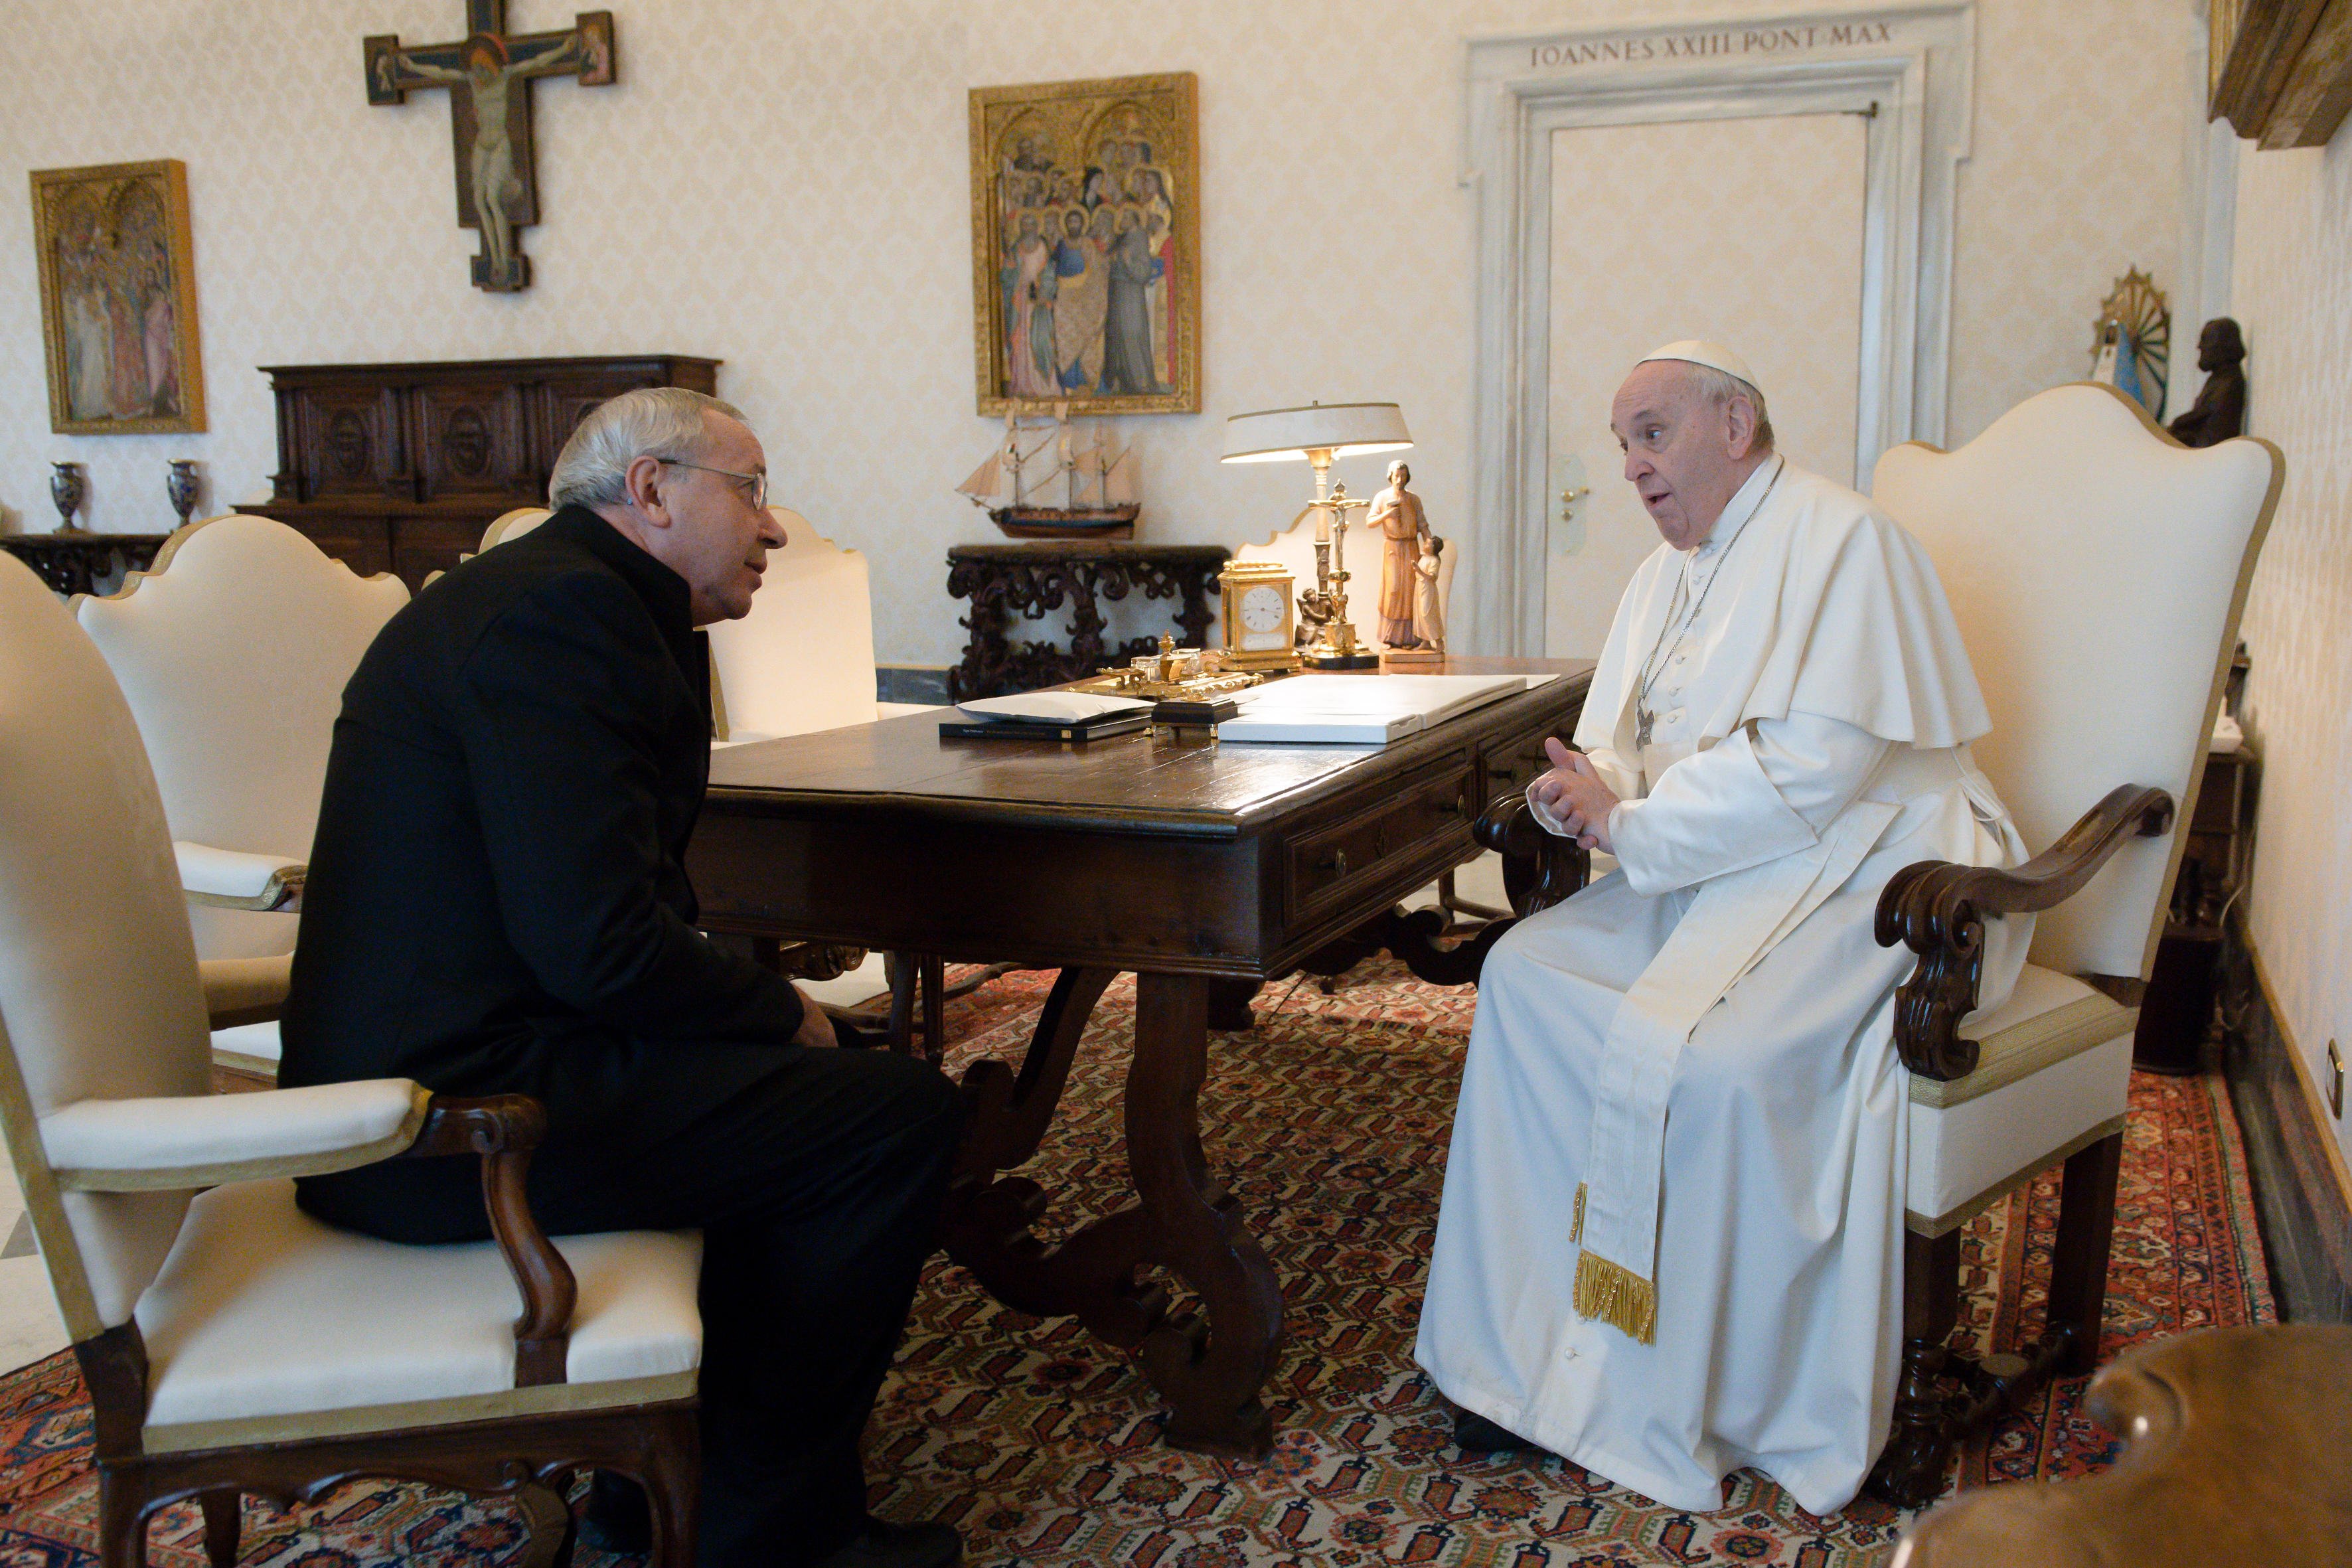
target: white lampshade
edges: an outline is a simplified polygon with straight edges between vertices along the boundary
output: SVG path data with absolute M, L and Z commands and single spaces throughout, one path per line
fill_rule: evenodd
M 1258 462 L 1308 458 L 1310 452 L 1328 450 L 1333 457 L 1408 448 L 1413 444 L 1395 403 L 1356 403 L 1287 408 L 1228 416 L 1223 462 Z

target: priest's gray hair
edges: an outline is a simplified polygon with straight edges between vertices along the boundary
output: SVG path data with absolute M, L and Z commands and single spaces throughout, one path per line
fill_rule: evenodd
M 1726 407 L 1736 398 L 1746 398 L 1752 405 L 1755 420 L 1755 430 L 1750 453 L 1769 453 L 1774 448 L 1774 434 L 1763 394 L 1752 384 L 1722 370 L 1692 362 L 1683 362 L 1696 387 L 1712 407 Z
M 679 387 L 646 387 L 624 393 L 592 408 L 581 420 L 561 450 L 550 476 L 549 493 L 551 507 L 616 505 L 627 500 L 625 472 L 635 458 L 689 459 L 702 451 L 706 437 L 704 413 L 714 412 L 741 421 L 741 413 L 736 406 L 707 395 Z

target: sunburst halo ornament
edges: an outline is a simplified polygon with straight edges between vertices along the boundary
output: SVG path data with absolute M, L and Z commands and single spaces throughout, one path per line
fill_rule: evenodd
M 2095 321 L 2091 380 L 2114 385 L 2140 402 L 2153 418 L 2163 407 L 2168 381 L 2170 315 L 2166 296 L 2155 287 L 2151 276 L 2136 268 L 2116 281 Z

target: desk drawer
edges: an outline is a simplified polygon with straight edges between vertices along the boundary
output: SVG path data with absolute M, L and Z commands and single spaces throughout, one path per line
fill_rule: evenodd
M 1546 727 L 1499 739 L 1482 749 L 1480 788 L 1476 810 L 1482 810 L 1501 795 L 1523 794 L 1529 784 L 1550 766 L 1543 743 L 1555 731 Z
M 1342 803 L 1325 824 L 1304 833 L 1289 846 L 1286 873 L 1286 906 L 1293 921 L 1312 917 L 1327 906 L 1352 896 L 1356 890 L 1391 874 L 1448 838 L 1465 839 L 1474 816 L 1475 762 L 1465 750 L 1419 769 L 1393 785 Z

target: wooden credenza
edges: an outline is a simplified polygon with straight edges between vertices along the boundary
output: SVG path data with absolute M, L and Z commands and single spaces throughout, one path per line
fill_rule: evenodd
M 244 509 L 289 523 L 362 574 L 394 571 L 415 591 L 429 573 L 448 568 L 475 549 L 487 524 L 516 506 L 545 505 L 547 477 L 560 448 L 585 411 L 611 396 L 637 387 L 672 385 L 713 394 L 718 360 L 659 355 L 348 365 L 267 367 L 277 406 L 278 460 L 271 501 Z

